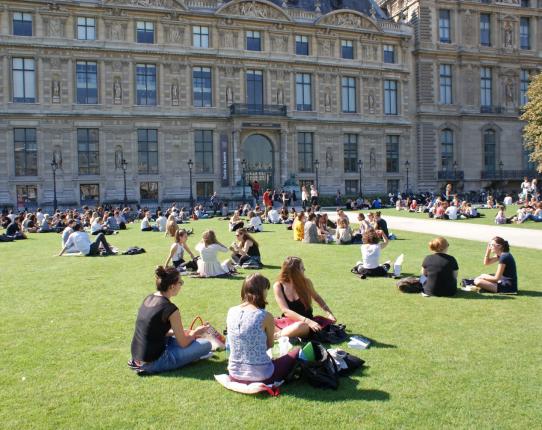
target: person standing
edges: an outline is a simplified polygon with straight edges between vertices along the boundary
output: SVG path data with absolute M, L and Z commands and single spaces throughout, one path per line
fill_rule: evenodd
M 313 184 L 311 184 L 310 188 L 311 206 L 313 206 L 313 207 L 318 205 L 318 190 L 317 190 L 315 185 Z
M 307 190 L 305 185 L 303 185 L 301 189 L 302 207 L 305 211 L 309 203 L 308 194 Z

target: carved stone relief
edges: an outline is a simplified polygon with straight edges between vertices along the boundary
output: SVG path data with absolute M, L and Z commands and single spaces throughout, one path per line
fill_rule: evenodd
M 327 25 L 342 27 L 347 27 L 356 29 L 365 28 L 374 28 L 374 26 L 369 20 L 365 19 L 358 15 L 350 13 L 338 13 L 328 17 L 324 17 L 319 23 Z
M 107 4 L 119 5 L 140 6 L 146 7 L 169 8 L 175 8 L 175 7 L 179 8 L 182 4 L 181 2 L 173 0 L 105 0 L 104 3 Z
M 318 40 L 318 54 L 321 56 L 332 57 L 333 55 L 333 41 L 329 39 Z
M 52 96 L 52 103 L 60 103 L 61 101 L 61 85 L 60 81 L 57 76 L 55 76 L 52 82 L 52 88 L 51 92 Z
M 327 147 L 325 157 L 326 165 L 326 169 L 332 169 L 333 167 L 333 148 L 331 147 Z
M 369 89 L 368 100 L 368 107 L 370 115 L 375 113 L 375 93 L 373 89 L 371 89 L 370 91 Z
M 282 86 L 279 86 L 277 90 L 277 104 L 282 105 L 284 104 L 284 95 Z
M 109 38 L 112 40 L 117 41 L 121 41 L 125 39 L 126 30 L 126 26 L 118 22 L 113 22 L 109 24 Z
M 121 104 L 122 102 L 122 89 L 121 78 L 119 77 L 115 77 L 113 87 L 113 94 L 114 104 Z
M 326 112 L 330 112 L 331 110 L 331 95 L 329 90 L 328 88 L 325 92 L 324 97 L 324 107 Z
M 170 25 L 166 27 L 166 33 L 167 41 L 170 43 L 180 43 L 183 41 L 184 35 L 184 28 L 181 27 L 176 25 Z
M 503 81 L 504 83 L 504 91 L 506 104 L 513 104 L 514 102 L 514 93 L 515 95 L 514 87 L 515 87 L 513 79 L 510 77 L 505 77 Z
M 64 23 L 64 19 L 55 17 L 51 18 L 44 19 L 46 26 L 47 36 L 52 37 L 64 37 L 64 30 L 65 26 Z
M 513 34 L 514 30 L 513 29 L 513 24 L 509 21 L 505 21 L 503 29 L 504 33 L 504 47 L 511 48 L 513 47 L 513 38 L 514 40 Z
M 474 29 L 475 31 L 474 17 L 470 10 L 465 11 L 464 20 L 463 31 L 464 39 L 466 44 L 472 46 L 475 44 L 474 36 L 475 36 Z
M 233 102 L 234 98 L 233 97 L 233 91 L 230 85 L 226 89 L 226 105 L 229 106 L 234 103 Z
M 221 31 L 220 34 L 220 38 L 221 46 L 224 48 L 230 48 L 232 49 L 237 47 L 238 33 L 235 31 L 226 30 L 228 31 Z
M 285 19 L 284 15 L 277 10 L 268 6 L 252 1 L 251 2 L 247 1 L 248 2 L 243 2 L 234 4 L 226 8 L 224 12 L 228 14 L 259 18 L 280 19 Z
M 271 47 L 272 51 L 277 52 L 285 52 L 287 51 L 288 43 L 288 36 L 284 35 L 279 35 L 281 36 L 272 36 L 271 39 Z
M 465 99 L 468 105 L 476 105 L 475 95 L 477 92 L 475 88 L 476 76 L 476 70 L 471 67 L 465 70 Z
M 177 80 L 174 80 L 171 86 L 171 101 L 173 106 L 178 106 L 179 104 L 179 85 Z

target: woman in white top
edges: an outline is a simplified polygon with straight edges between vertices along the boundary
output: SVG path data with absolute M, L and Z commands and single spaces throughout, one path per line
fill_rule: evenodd
M 344 219 L 340 218 L 339 217 L 337 225 L 338 227 L 336 231 L 335 240 L 338 244 L 350 244 L 352 241 L 352 233 L 350 227 L 346 222 Z
M 306 186 L 302 186 L 301 191 L 302 206 L 304 210 L 305 210 L 309 203 L 309 200 L 307 191 Z
M 261 218 L 252 211 L 251 210 L 248 214 L 249 222 L 249 229 L 253 232 L 259 232 L 263 231 L 263 226 Z
M 363 245 L 361 245 L 362 261 L 362 268 L 361 273 L 358 269 L 358 273 L 364 278 L 368 276 L 377 277 L 387 276 L 387 273 L 390 268 L 390 263 L 379 264 L 379 260 L 382 249 L 388 245 L 388 238 L 379 230 L 374 230 L 372 229 L 365 232 L 363 236 Z M 383 243 L 380 242 L 380 235 L 383 239 Z
M 240 218 L 240 214 L 239 210 L 236 210 L 231 218 L 230 217 L 229 224 L 229 231 L 235 231 L 240 228 L 243 228 L 244 224 L 244 221 Z
M 316 185 L 311 185 L 310 187 L 311 205 L 314 206 L 318 205 L 318 192 L 315 186 Z
M 192 260 L 196 257 L 194 255 L 190 249 L 187 244 L 188 235 L 186 229 L 181 229 L 176 232 L 174 237 L 175 241 L 171 246 L 169 255 L 163 267 L 167 267 L 171 260 L 174 267 L 178 269 L 183 269 L 182 265 L 186 262 L 183 257 L 185 251 L 190 255 Z M 192 270 L 196 270 L 198 268 L 194 262 L 190 262 L 185 265 L 185 267 Z
M 201 241 L 196 245 L 196 249 L 200 254 L 200 258 L 197 263 L 198 268 L 197 270 L 199 277 L 214 277 L 228 275 L 232 271 L 228 261 L 223 262 L 222 264 L 218 262 L 217 254 L 220 252 L 228 252 L 228 248 L 219 242 L 217 241 L 215 233 L 213 230 L 208 230 L 203 233 Z
M 163 215 L 161 211 L 158 211 L 157 214 L 156 224 L 160 232 L 166 232 L 167 221 L 168 221 L 166 217 L 164 216 Z

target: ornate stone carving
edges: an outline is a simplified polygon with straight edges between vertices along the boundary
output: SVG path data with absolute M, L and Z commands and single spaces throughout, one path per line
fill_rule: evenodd
M 476 80 L 475 71 L 470 67 L 466 70 L 465 89 L 465 99 L 468 105 L 473 105 L 476 103 L 475 96 L 476 92 L 475 87 L 475 78 Z
M 368 105 L 369 113 L 374 114 L 375 112 L 375 93 L 373 89 L 371 89 L 370 91 L 369 89 L 368 100 Z
M 370 150 L 369 162 L 369 166 L 371 171 L 372 172 L 376 171 L 377 164 L 376 157 L 376 150 L 373 146 Z
M 326 165 L 326 169 L 329 169 L 333 168 L 333 148 L 331 147 L 327 147 L 325 157 Z
M 55 78 L 52 82 L 52 103 L 60 103 L 61 99 L 61 85 L 60 80 L 56 79 Z
M 321 56 L 332 57 L 333 55 L 333 41 L 329 39 L 318 40 L 318 54 Z
M 119 145 L 118 144 L 115 148 L 115 169 L 121 169 L 122 167 L 123 151 L 121 146 Z
M 513 26 L 511 22 L 507 20 L 504 24 L 504 46 L 509 48 L 513 47 Z
M 326 113 L 331 111 L 331 97 L 329 89 L 328 88 L 325 92 L 324 97 L 324 105 Z
M 172 105 L 177 106 L 179 105 L 179 88 L 178 81 L 176 80 L 174 80 L 171 87 L 171 99 Z
M 50 37 L 64 37 L 64 20 L 54 17 L 56 18 L 51 18 L 48 20 L 47 27 L 47 35 Z
M 222 12 L 226 14 L 238 15 L 257 18 L 280 19 L 285 19 L 285 17 L 282 13 L 275 9 L 269 6 L 253 1 L 246 1 L 244 2 L 236 3 L 227 7 Z
M 110 24 L 109 31 L 109 36 L 111 40 L 117 41 L 121 41 L 125 39 L 125 26 L 122 24 L 118 22 L 113 22 Z
M 364 18 L 359 15 L 352 13 L 343 12 L 341 13 L 336 13 L 329 16 L 324 16 L 319 22 L 319 24 L 341 27 L 346 27 L 356 29 L 360 29 L 364 28 L 369 29 L 374 29 L 377 27 L 369 20 Z
M 52 70 L 60 70 L 62 65 L 61 59 L 56 57 L 54 57 L 50 59 L 50 65 Z
M 56 161 L 57 164 L 60 169 L 62 169 L 63 159 L 62 155 L 61 146 L 59 145 L 55 145 L 53 151 L 53 160 Z M 55 138 L 56 140 L 60 139 L 60 136 L 55 136 Z
M 238 35 L 236 31 L 225 30 L 227 31 L 222 31 L 220 32 L 220 36 L 221 46 L 225 48 L 229 48 L 233 49 L 237 47 L 237 46 Z
M 475 27 L 473 15 L 470 10 L 465 11 L 464 20 L 463 32 L 466 44 L 471 46 L 475 44 L 474 37 L 474 31 Z
M 513 78 L 509 77 L 504 79 L 504 86 L 505 100 L 507 104 L 513 104 L 514 102 L 514 93 L 515 95 L 514 87 L 514 83 Z
M 116 62 L 113 62 L 112 67 L 113 71 L 117 72 L 121 72 L 122 70 L 122 62 L 118 61 L 114 61 Z
M 113 94 L 114 104 L 121 104 L 122 102 L 122 89 L 121 78 L 117 76 L 114 80 L 113 89 Z
M 183 41 L 184 35 L 184 28 L 181 27 L 176 25 L 169 25 L 171 26 L 167 26 L 166 33 L 167 41 L 170 43 L 179 43 Z
M 180 1 L 174 0 L 105 0 L 104 2 L 105 4 L 120 5 L 137 6 L 163 8 L 175 8 L 183 7 L 183 5 Z
M 233 104 L 233 91 L 230 85 L 226 89 L 226 105 L 229 106 L 232 104 Z
M 272 51 L 277 52 L 286 52 L 288 47 L 288 36 L 286 35 L 282 35 L 278 36 L 272 36 L 271 39 L 271 47 Z
M 277 104 L 282 105 L 284 104 L 284 95 L 282 86 L 279 86 L 277 90 Z

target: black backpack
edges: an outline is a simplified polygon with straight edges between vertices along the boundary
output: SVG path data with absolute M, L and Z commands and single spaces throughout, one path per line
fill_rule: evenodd
M 314 387 L 319 388 L 330 388 L 336 390 L 339 385 L 339 371 L 335 362 L 326 349 L 321 343 L 312 341 L 312 345 L 314 350 L 315 357 L 315 361 L 300 361 L 301 371 L 302 376 Z
M 146 252 L 145 249 L 138 247 L 131 247 L 121 254 L 126 255 L 134 255 L 141 254 Z
M 341 324 L 337 325 L 331 324 L 316 332 L 311 332 L 311 340 L 322 343 L 335 344 L 341 343 L 345 341 L 348 337 L 348 336 L 345 330 L 345 326 Z

